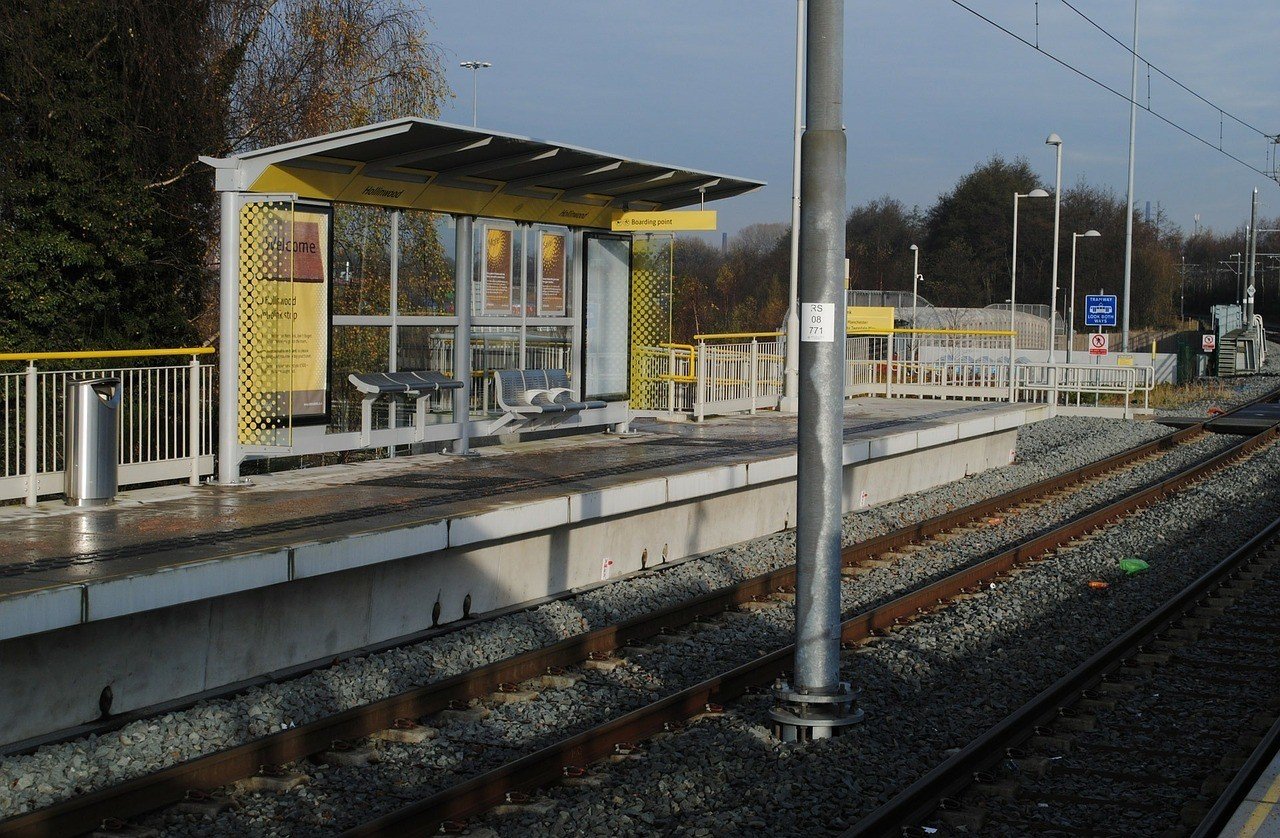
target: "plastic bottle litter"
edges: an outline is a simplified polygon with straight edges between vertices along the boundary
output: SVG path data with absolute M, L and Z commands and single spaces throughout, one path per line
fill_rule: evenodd
M 1121 559 L 1119 565 L 1120 569 L 1130 576 L 1150 569 L 1148 563 L 1142 560 L 1134 558 Z

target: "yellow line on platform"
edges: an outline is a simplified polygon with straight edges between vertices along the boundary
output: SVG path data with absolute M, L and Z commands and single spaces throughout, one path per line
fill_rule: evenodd
M 1238 834 L 1239 838 L 1252 838 L 1256 835 L 1280 800 L 1280 775 L 1277 775 L 1268 790 L 1263 796 L 1265 801 L 1259 803 Z

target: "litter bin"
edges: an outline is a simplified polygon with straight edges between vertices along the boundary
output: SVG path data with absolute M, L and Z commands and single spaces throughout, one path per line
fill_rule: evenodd
M 117 447 L 119 414 L 122 392 L 120 379 L 112 377 L 71 380 L 66 385 L 64 415 L 64 485 L 65 503 L 76 506 L 94 506 L 111 502 L 118 489 L 118 456 Z

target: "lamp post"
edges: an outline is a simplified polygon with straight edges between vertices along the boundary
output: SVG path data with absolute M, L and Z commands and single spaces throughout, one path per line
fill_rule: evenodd
M 1016 325 L 1015 321 L 1016 307 L 1016 287 L 1018 212 L 1018 203 L 1021 198 L 1049 198 L 1049 193 L 1039 187 L 1025 194 L 1014 192 L 1014 206 L 1012 240 L 1011 283 L 1011 293 L 1009 301 L 1010 309 L 1010 340 L 1009 399 L 1011 404 L 1016 400 L 1016 384 L 1014 372 L 1016 343 Z
M 479 69 L 492 67 L 492 63 L 485 61 L 468 60 L 460 62 L 460 67 L 466 69 L 471 69 L 473 76 L 473 127 L 477 126 L 477 74 Z
M 1049 346 L 1047 359 L 1050 364 L 1055 363 L 1056 334 L 1056 305 L 1058 282 L 1060 206 L 1061 192 L 1062 152 L 1062 139 L 1055 133 L 1051 133 L 1046 140 L 1046 144 L 1054 146 L 1056 151 L 1056 169 L 1054 199 L 1054 235 L 1051 289 L 1051 308 L 1049 328 Z
M 1097 230 L 1091 229 L 1083 233 L 1072 233 L 1072 242 L 1071 272 L 1068 340 L 1067 347 L 1067 363 L 1071 364 L 1071 354 L 1074 341 L 1074 306 L 1075 298 L 1076 253 L 1078 239 L 1084 237 L 1098 237 L 1102 236 Z

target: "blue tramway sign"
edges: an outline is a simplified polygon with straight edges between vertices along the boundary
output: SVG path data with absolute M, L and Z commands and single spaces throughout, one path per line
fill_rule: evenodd
M 1085 295 L 1085 326 L 1101 327 L 1106 326 L 1113 327 L 1117 326 L 1117 297 L 1113 295 Z

